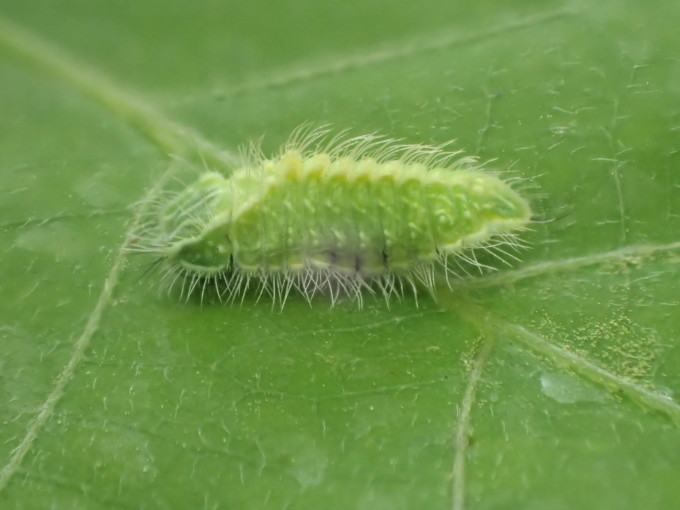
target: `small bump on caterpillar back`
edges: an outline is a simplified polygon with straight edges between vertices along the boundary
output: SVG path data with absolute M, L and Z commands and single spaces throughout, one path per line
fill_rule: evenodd
M 181 296 L 200 295 L 203 299 L 211 289 L 220 300 L 235 302 L 251 292 L 259 299 L 265 295 L 282 308 L 291 292 L 296 291 L 310 301 L 316 294 L 327 294 L 334 305 L 344 294 L 361 306 L 365 295 L 382 295 L 386 301 L 425 289 L 435 298 L 436 282 L 440 273 L 451 288 L 451 277 L 472 267 L 490 267 L 478 260 L 476 253 L 484 251 L 508 266 L 521 246 L 518 234 L 527 229 L 533 215 L 530 205 L 508 182 L 482 169 L 476 158 L 445 150 L 445 146 L 409 145 L 378 135 L 347 137 L 344 133 L 331 137 L 329 128 L 315 129 L 305 126 L 296 130 L 277 155 L 267 159 L 254 144 L 243 150 L 243 166 L 228 175 L 209 170 L 183 189 L 162 196 L 151 209 L 128 249 L 155 254 L 162 265 L 163 280 L 169 289 L 179 288 Z

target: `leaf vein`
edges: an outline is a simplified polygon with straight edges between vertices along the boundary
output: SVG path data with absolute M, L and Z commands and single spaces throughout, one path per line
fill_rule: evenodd
M 567 6 L 523 18 L 517 21 L 494 26 L 485 30 L 476 30 L 463 34 L 452 28 L 424 38 L 420 37 L 394 45 L 390 48 L 380 47 L 354 55 L 346 56 L 327 56 L 326 60 L 331 63 L 307 67 L 301 67 L 289 71 L 283 70 L 275 73 L 267 78 L 249 81 L 216 91 L 218 97 L 223 98 L 258 89 L 282 87 L 326 76 L 382 64 L 449 47 L 460 46 L 489 38 L 512 31 L 519 30 L 560 19 L 574 11 Z
M 35 67 L 60 79 L 68 85 L 86 95 L 135 128 L 162 149 L 180 157 L 191 157 L 197 160 L 220 166 L 237 167 L 241 159 L 229 152 L 216 146 L 193 129 L 173 120 L 150 104 L 147 100 L 128 91 L 99 71 L 78 60 L 51 42 L 44 40 L 22 27 L 7 19 L 0 18 L 0 48 L 4 47 L 7 52 L 16 54 Z
M 551 342 L 520 325 L 502 319 L 462 299 L 456 299 L 456 309 L 464 318 L 489 335 L 493 335 L 500 331 L 508 333 L 511 337 L 531 350 L 550 360 L 557 366 L 571 370 L 594 383 L 604 387 L 611 391 L 625 395 L 644 407 L 648 409 L 660 412 L 671 418 L 676 424 L 680 425 L 680 405 L 669 397 L 658 392 L 652 391 L 609 371 L 584 357 Z
M 464 394 L 458 412 L 458 417 L 454 429 L 454 458 L 452 476 L 452 495 L 453 499 L 452 510 L 465 510 L 465 465 L 467 448 L 469 445 L 471 413 L 476 396 L 476 392 L 485 365 L 495 344 L 495 336 L 487 335 L 470 371 Z
M 76 370 L 84 358 L 93 336 L 99 327 L 103 313 L 112 301 L 113 292 L 118 282 L 125 262 L 125 242 L 119 248 L 110 271 L 104 281 L 103 288 L 82 332 L 73 345 L 73 350 L 66 364 L 54 380 L 52 388 L 42 405 L 38 408 L 37 413 L 27 427 L 26 433 L 11 453 L 8 463 L 0 469 L 0 492 L 6 487 L 13 476 L 20 468 L 25 457 L 32 447 L 41 431 L 53 414 Z M 167 182 L 176 169 L 176 165 L 171 165 L 161 178 L 153 185 L 145 195 L 143 203 L 151 203 L 153 198 Z M 146 212 L 145 208 L 140 208 L 134 217 L 125 240 L 137 229 Z
M 637 257 L 650 256 L 659 253 L 680 250 L 680 241 L 675 243 L 648 245 L 634 245 L 614 250 L 577 257 L 561 259 L 529 265 L 523 268 L 514 270 L 507 270 L 499 273 L 466 279 L 460 282 L 461 286 L 473 288 L 484 288 L 510 284 L 519 281 L 551 273 L 571 271 L 582 267 L 612 262 L 622 262 L 631 261 Z

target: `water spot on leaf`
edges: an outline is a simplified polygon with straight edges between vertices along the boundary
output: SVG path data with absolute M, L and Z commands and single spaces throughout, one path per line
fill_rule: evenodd
M 545 372 L 540 377 L 541 388 L 544 394 L 560 403 L 569 404 L 580 402 L 600 402 L 606 400 L 606 394 L 589 383 L 569 373 L 553 372 Z

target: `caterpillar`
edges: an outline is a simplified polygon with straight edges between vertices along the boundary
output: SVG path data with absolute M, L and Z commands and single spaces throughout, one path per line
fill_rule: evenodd
M 317 294 L 328 294 L 332 307 L 343 294 L 362 306 L 364 294 L 382 294 L 389 305 L 390 297 L 417 296 L 422 287 L 434 297 L 437 277 L 442 271 L 450 288 L 449 274 L 457 274 L 451 267 L 463 262 L 481 267 L 474 252 L 483 248 L 505 262 L 520 245 L 518 233 L 526 229 L 533 215 L 529 203 L 504 180 L 481 169 L 476 159 L 445 150 L 445 146 L 407 145 L 375 134 L 348 138 L 341 134 L 328 140 L 329 128 L 296 130 L 277 155 L 269 159 L 252 146 L 241 167 L 229 175 L 208 170 L 195 181 L 169 196 L 151 209 L 128 249 L 154 253 L 169 289 L 179 285 L 181 295 L 204 294 L 209 286 L 215 289 L 220 300 L 235 301 L 254 289 L 258 299 L 264 294 L 283 307 L 291 291 L 297 291 L 309 302 Z

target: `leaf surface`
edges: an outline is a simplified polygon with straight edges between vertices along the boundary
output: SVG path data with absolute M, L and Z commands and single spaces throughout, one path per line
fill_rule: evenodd
M 680 300 L 677 288 L 680 275 L 680 67 L 675 2 L 660 0 L 652 10 L 635 2 L 566 3 L 513 0 L 497 6 L 446 2 L 162 2 L 0 1 L 0 124 L 2 216 L 0 359 L 0 498 L 3 508 L 252 508 L 463 509 L 672 508 L 679 498 L 680 452 Z M 120 249 L 135 218 L 135 203 L 155 195 L 176 166 L 231 167 L 240 144 L 264 135 L 264 150 L 271 153 L 302 122 L 327 123 L 357 135 L 375 131 L 413 143 L 446 143 L 491 161 L 486 166 L 530 180 L 538 215 L 558 221 L 536 224 L 526 239 L 532 246 L 512 268 L 468 278 L 451 292 L 442 284 L 438 301 L 406 299 L 388 306 L 368 297 L 364 308 L 318 299 L 311 306 L 293 295 L 281 314 L 265 301 L 246 300 L 242 306 L 184 303 L 157 293 L 155 278 L 142 278 L 146 261 L 124 256 Z

